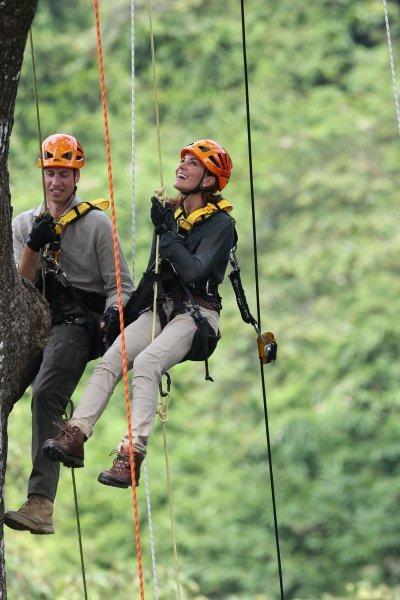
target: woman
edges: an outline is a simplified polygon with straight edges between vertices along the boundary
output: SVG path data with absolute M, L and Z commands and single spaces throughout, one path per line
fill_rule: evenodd
M 173 204 L 162 205 L 156 198 L 152 198 L 151 216 L 155 229 L 149 268 L 138 289 L 146 289 L 144 282 L 158 280 L 157 315 L 155 322 L 155 336 L 152 341 L 153 318 L 152 299 L 148 294 L 146 309 L 125 330 L 126 351 L 129 368 L 133 368 L 131 422 L 136 486 L 139 482 L 140 466 L 144 458 L 157 407 L 158 389 L 163 373 L 189 356 L 198 327 L 192 311 L 193 302 L 216 334 L 218 330 L 221 299 L 218 293 L 218 286 L 223 280 L 234 241 L 234 221 L 229 215 L 232 206 L 218 194 L 230 180 L 232 162 L 226 150 L 213 140 L 203 139 L 188 145 L 181 152 L 181 160 L 176 170 L 174 186 L 181 194 Z M 79 405 L 70 421 L 66 423 L 58 436 L 45 442 L 42 449 L 50 460 L 62 462 L 65 466 L 82 467 L 84 455 L 83 445 L 106 406 L 122 374 L 121 340 L 119 336 L 95 368 Z M 125 488 L 131 486 L 131 475 L 128 433 L 121 439 L 112 468 L 99 474 L 99 481 L 106 485 Z M 160 235 L 158 276 L 154 275 L 155 235 Z

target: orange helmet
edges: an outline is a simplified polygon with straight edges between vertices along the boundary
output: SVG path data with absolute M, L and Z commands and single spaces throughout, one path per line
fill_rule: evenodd
M 42 145 L 43 159 L 43 168 L 59 167 L 75 169 L 79 169 L 85 165 L 85 157 L 81 144 L 73 137 L 66 134 L 55 134 L 48 137 L 44 140 Z M 38 162 L 38 167 L 41 168 L 42 164 L 41 158 L 39 155 Z
M 207 170 L 217 176 L 218 182 L 218 190 L 220 191 L 225 187 L 229 180 L 232 168 L 232 161 L 226 150 L 218 143 L 210 139 L 203 139 L 192 143 L 185 147 L 181 151 L 181 158 L 190 153 L 194 155 L 200 160 Z

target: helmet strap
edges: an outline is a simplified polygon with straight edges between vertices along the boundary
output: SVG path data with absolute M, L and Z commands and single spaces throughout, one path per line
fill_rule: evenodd
M 203 192 L 208 190 L 201 187 L 201 185 L 207 173 L 207 171 L 206 167 L 204 167 L 204 171 L 200 179 L 200 180 L 194 189 L 188 192 L 181 193 L 186 199 L 189 195 L 196 194 Z
M 76 176 L 78 171 L 77 169 L 73 169 L 74 175 L 74 181 L 75 183 L 74 188 L 73 195 L 75 195 L 77 191 L 76 178 Z M 71 196 L 72 198 L 72 195 Z
M 73 169 L 74 175 L 74 182 L 75 182 L 74 186 L 73 191 L 67 200 L 65 204 L 68 204 L 75 196 L 77 191 L 76 178 L 77 169 Z

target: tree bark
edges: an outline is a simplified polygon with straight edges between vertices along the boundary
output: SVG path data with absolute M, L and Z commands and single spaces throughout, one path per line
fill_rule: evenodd
M 4 498 L 3 493 L 7 454 L 7 423 L 10 412 L 18 397 L 18 383 L 32 356 L 36 355 L 44 346 L 50 329 L 50 320 L 47 302 L 42 297 L 31 283 L 21 278 L 15 266 L 13 255 L 11 223 L 11 199 L 7 164 L 16 97 L 26 41 L 35 12 L 38 0 L 3 0 L 0 4 L 0 190 L 0 384 L 0 481 L 1 485 L 0 506 L 1 529 L 0 534 L 0 599 L 7 599 L 5 569 L 3 527 L 4 507 Z

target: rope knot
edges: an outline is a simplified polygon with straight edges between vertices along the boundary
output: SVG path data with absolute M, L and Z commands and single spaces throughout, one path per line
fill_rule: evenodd
M 168 421 L 168 406 L 167 404 L 162 402 L 163 403 L 158 404 L 157 411 L 157 413 L 161 422 L 164 423 Z

